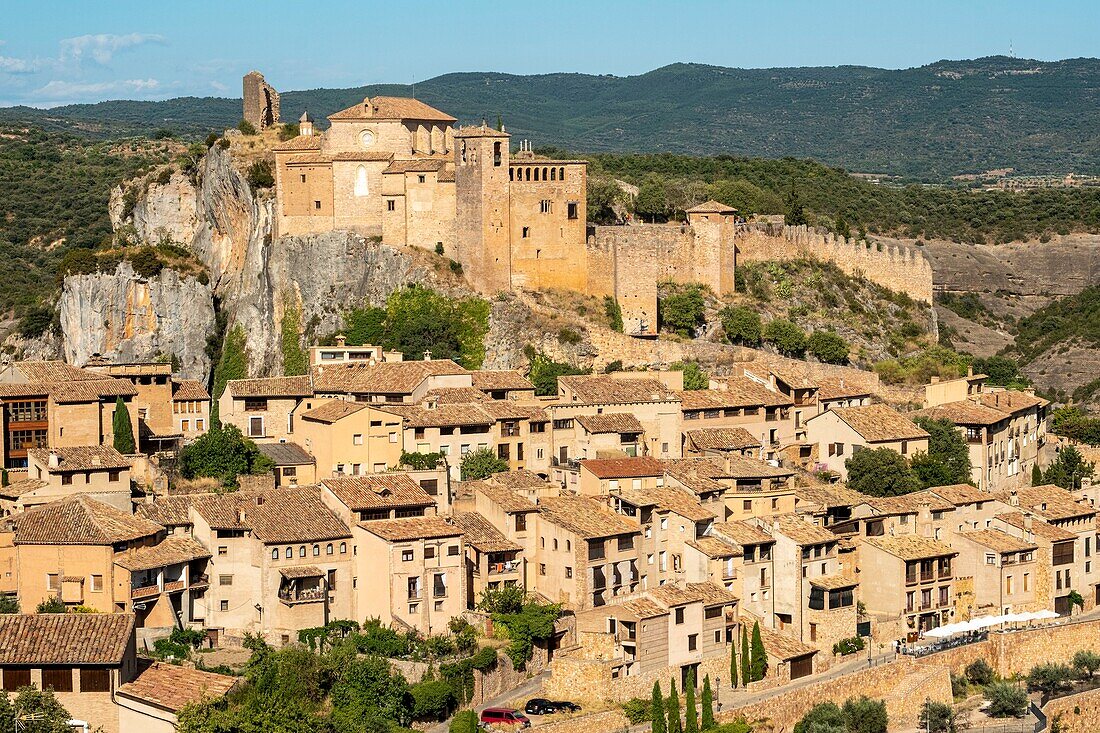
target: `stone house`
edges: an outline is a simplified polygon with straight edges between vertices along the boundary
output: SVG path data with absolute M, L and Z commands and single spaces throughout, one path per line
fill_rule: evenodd
M 318 476 L 359 475 L 382 472 L 398 467 L 404 449 L 402 417 L 394 412 L 366 403 L 333 399 L 327 400 L 308 399 L 300 403 L 292 414 L 292 423 L 295 427 L 295 438 L 314 458 Z
M 477 512 L 455 514 L 453 518 L 456 525 L 463 533 L 466 552 L 466 575 L 467 607 L 474 608 L 484 592 L 512 586 L 524 587 L 524 568 L 523 546 L 508 538 L 487 519 Z
M 12 510 L 19 511 L 75 494 L 85 494 L 128 513 L 132 513 L 131 486 L 131 462 L 111 446 L 94 445 L 48 449 L 31 449 L 27 451 L 28 477 L 40 483 L 39 487 L 22 493 L 14 502 Z
M 924 387 L 925 396 L 924 401 L 925 407 L 933 407 L 944 404 L 975 398 L 983 392 L 986 375 L 982 374 L 974 374 L 972 367 L 968 367 L 967 375 L 956 379 L 944 380 L 936 376 L 932 377 L 929 384 Z
M 665 461 L 668 485 L 687 491 L 705 506 L 716 505 L 713 509 L 723 522 L 754 517 L 765 517 L 793 512 L 797 503 L 791 480 L 794 470 L 774 467 L 763 461 L 728 454 L 724 458 L 687 458 L 679 460 Z
M 685 457 L 695 457 L 735 455 L 751 458 L 760 458 L 763 450 L 763 444 L 760 439 L 741 426 L 726 428 L 702 428 L 685 430 L 683 434 L 683 453 Z
M 940 541 L 915 534 L 860 537 L 857 543 L 859 558 L 860 591 L 859 598 L 865 605 L 867 613 L 875 622 L 872 635 L 880 641 L 897 639 L 908 633 L 917 633 L 950 623 L 954 620 L 956 595 L 952 562 L 957 553 L 952 547 Z
M 334 337 L 335 344 L 330 345 L 316 345 L 308 347 L 310 367 L 325 365 L 356 363 L 399 362 L 403 360 L 404 356 L 402 352 L 394 351 L 385 351 L 382 347 L 369 344 L 355 345 L 347 345 L 345 335 L 339 334 Z
M 316 459 L 300 445 L 293 442 L 281 442 L 277 443 L 257 443 L 257 449 L 274 463 L 273 471 L 275 487 L 283 486 L 292 487 L 309 485 L 317 483 Z
M 361 521 L 428 516 L 437 514 L 436 497 L 432 496 L 407 473 L 387 473 L 364 476 L 340 476 L 321 479 L 319 485 L 321 500 L 349 527 Z
M 530 401 L 535 399 L 535 388 L 533 383 L 517 370 L 477 370 L 472 373 L 473 387 L 494 400 L 501 400 L 505 399 Z
M 762 381 L 746 375 L 737 375 L 718 379 L 711 379 L 711 389 L 680 392 L 684 431 L 706 428 L 726 428 L 741 427 L 755 437 L 765 459 L 772 460 L 779 458 L 782 448 L 796 442 L 796 428 L 792 410 L 795 401 Z
M 739 546 L 712 534 L 686 542 L 684 552 L 684 578 L 689 582 L 711 582 L 735 593 L 740 590 L 740 585 L 744 572 L 743 552 Z
M 1002 531 L 1024 541 L 1033 541 L 1036 545 L 1036 570 L 1034 579 L 1036 606 L 1041 609 L 1053 609 L 1061 615 L 1070 616 L 1069 592 L 1078 590 L 1087 608 L 1095 605 L 1092 588 L 1085 584 L 1087 576 L 1082 566 L 1088 564 L 1091 571 L 1091 560 L 1084 559 L 1083 552 L 1076 552 L 1077 535 L 1033 516 L 1019 511 L 997 514 L 990 529 Z
M 427 516 L 360 522 L 353 528 L 357 550 L 354 560 L 356 577 L 364 580 L 356 589 L 356 617 L 377 617 L 384 623 L 395 623 L 428 634 L 446 633 L 450 619 L 463 613 L 467 609 L 466 562 L 462 528 L 442 517 Z
M 847 488 L 844 484 L 815 483 L 795 488 L 795 511 L 800 514 L 812 516 L 814 523 L 826 527 L 833 527 L 851 520 L 853 507 L 867 500 L 866 495 Z
M 991 529 L 980 529 L 956 533 L 950 546 L 957 551 L 956 574 L 973 578 L 973 597 L 959 599 L 958 612 L 964 619 L 987 615 L 997 615 L 1038 610 L 1036 606 L 1036 582 L 1038 573 L 1035 553 L 1038 548 L 1034 541 L 1020 539 L 1002 531 Z
M 740 549 L 740 559 L 733 555 L 733 587 L 726 586 L 741 599 L 741 609 L 762 620 L 766 627 L 775 623 L 776 613 L 776 593 L 782 590 L 776 583 L 775 568 L 775 538 L 755 523 L 746 520 L 718 523 L 711 527 L 711 536 Z M 724 582 L 729 571 L 727 567 L 722 569 Z
M 660 460 L 646 456 L 623 458 L 589 458 L 577 462 L 577 472 L 578 480 L 572 487 L 582 495 L 595 496 L 605 496 L 624 490 L 640 490 L 660 487 L 665 485 L 666 464 Z
M 859 407 L 834 408 L 808 419 L 805 424 L 807 442 L 816 446 L 818 458 L 817 468 L 835 473 L 844 481 L 847 477 L 846 460 L 860 450 L 888 448 L 907 458 L 928 450 L 928 433 L 907 418 L 886 405 L 877 404 Z
M 139 660 L 137 676 L 119 687 L 115 695 L 115 702 L 118 707 L 118 723 L 120 731 L 142 730 L 147 733 L 174 733 L 179 727 L 178 713 L 189 705 L 217 699 L 227 695 L 239 685 L 241 678 L 162 662 Z
M 211 397 L 203 384 L 197 380 L 172 380 L 172 410 L 173 420 L 172 431 L 180 434 L 185 444 L 207 432 L 210 426 Z
M 313 387 L 309 376 L 292 376 L 234 380 L 229 381 L 219 400 L 219 418 L 223 424 L 237 426 L 246 437 L 258 442 L 278 442 L 292 440 L 294 430 L 292 415 L 301 400 L 314 395 Z

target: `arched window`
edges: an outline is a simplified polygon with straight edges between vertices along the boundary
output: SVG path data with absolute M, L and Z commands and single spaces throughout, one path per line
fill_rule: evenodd
M 531 168 L 529 167 L 525 169 L 525 179 L 528 181 L 532 180 L 531 179 Z
M 299 557 L 306 557 L 306 548 L 304 545 L 299 547 Z
M 320 555 L 320 546 L 315 544 L 314 546 L 313 544 L 313 556 L 316 556 L 315 557 Z
M 332 555 L 334 551 L 334 548 L 332 543 L 328 543 L 326 546 L 326 554 L 328 555 Z
M 565 181 L 565 169 L 566 168 L 562 167 L 559 170 L 559 180 Z
M 514 169 L 510 168 L 509 171 L 509 179 L 510 181 L 514 180 Z
M 548 169 L 543 167 L 542 172 L 542 180 L 544 181 L 548 180 Z
M 346 548 L 347 550 L 346 542 L 341 542 L 340 545 L 339 550 L 340 554 L 346 554 Z
M 274 560 L 278 560 L 279 558 L 279 552 L 278 548 L 274 548 L 272 551 L 272 559 Z
M 285 551 L 285 555 L 287 559 L 289 559 L 293 557 L 293 551 L 291 547 L 287 547 Z
M 534 170 L 534 180 L 539 182 L 540 178 L 540 172 L 539 168 L 536 167 Z
M 553 181 L 557 180 L 556 171 L 556 169 L 552 168 L 550 170 L 550 180 Z
M 354 188 L 354 195 L 357 197 L 367 196 L 369 192 L 367 169 L 365 165 L 360 165 L 356 170 L 356 174 Z

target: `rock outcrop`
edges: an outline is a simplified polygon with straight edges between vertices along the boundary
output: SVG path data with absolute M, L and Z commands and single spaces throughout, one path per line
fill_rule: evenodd
M 63 335 L 63 356 L 70 363 L 81 365 L 96 353 L 122 361 L 155 360 L 175 356 L 179 361 L 179 372 L 186 378 L 206 379 L 211 366 L 205 351 L 206 340 L 216 327 L 211 289 L 194 278 L 183 278 L 176 272 L 166 269 L 153 279 L 138 278 L 128 262 L 122 262 L 114 273 L 99 273 L 66 277 L 58 306 Z
M 133 227 L 138 238 L 146 242 L 155 243 L 166 241 L 186 244 L 192 242 L 199 224 L 196 190 L 189 177 L 175 171 L 165 184 L 153 180 L 146 183 L 132 182 L 128 185 L 142 187 L 134 193 L 136 197 L 132 210 L 124 222 L 126 196 L 124 187 L 119 186 L 112 191 L 109 204 L 109 212 L 113 226 L 116 231 L 125 223 Z

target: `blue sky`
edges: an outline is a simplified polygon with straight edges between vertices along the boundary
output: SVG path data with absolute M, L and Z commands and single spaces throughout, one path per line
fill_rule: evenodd
M 676 61 L 743 67 L 862 65 L 901 69 L 941 60 L 1007 54 L 1011 46 L 1017 56 L 1046 60 L 1099 55 L 1100 2 L 1093 0 L 922 0 L 816 0 L 695 1 L 607 0 L 536 2 L 317 0 L 186 0 L 182 1 L 40 0 L 7 7 L 0 30 L 0 106 L 26 104 L 45 106 L 110 99 L 160 99 L 187 95 L 240 97 L 240 76 L 256 67 L 280 90 L 354 86 L 380 82 L 410 83 L 453 71 L 492 71 L 525 74 L 569 71 L 630 76 Z

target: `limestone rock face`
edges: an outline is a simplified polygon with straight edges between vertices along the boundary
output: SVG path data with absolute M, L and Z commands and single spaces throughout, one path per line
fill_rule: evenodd
M 187 245 L 194 238 L 199 222 L 197 208 L 197 191 L 187 176 L 176 171 L 166 184 L 150 182 L 142 195 L 138 198 L 128 222 L 132 224 L 139 238 L 146 242 L 157 243 L 166 240 Z M 111 192 L 109 211 L 113 227 L 116 231 L 126 222 L 122 222 L 124 189 L 120 185 Z
M 206 380 L 211 366 L 205 351 L 206 338 L 214 331 L 215 318 L 210 287 L 193 278 L 183 278 L 176 272 L 165 269 L 155 278 L 147 280 L 137 277 L 129 263 L 123 261 L 113 273 L 99 273 L 66 277 L 58 306 L 63 335 L 63 356 L 69 363 L 83 365 L 95 352 L 122 361 L 149 361 L 174 355 L 180 360 L 180 373 L 185 377 Z

